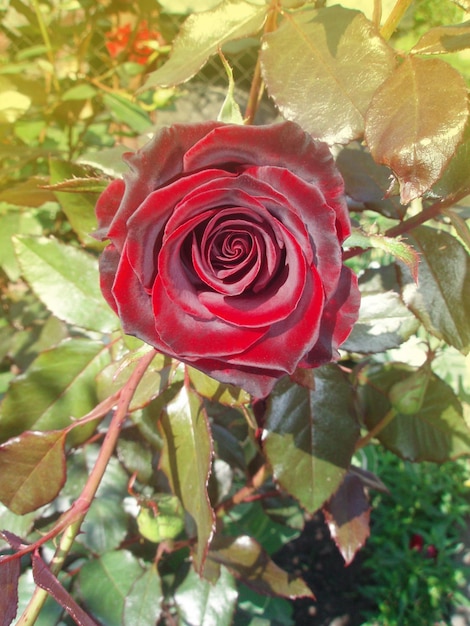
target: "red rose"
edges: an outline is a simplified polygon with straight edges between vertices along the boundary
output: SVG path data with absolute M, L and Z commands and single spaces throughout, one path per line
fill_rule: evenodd
M 222 382 L 236 384 L 260 398 L 269 393 L 278 378 L 300 367 L 314 367 L 335 359 L 338 347 L 347 337 L 357 317 L 359 294 L 355 277 L 343 264 L 341 244 L 351 230 L 343 192 L 343 182 L 326 145 L 314 140 L 293 122 L 264 126 L 240 126 L 209 122 L 192 125 L 177 125 L 161 130 L 143 149 L 124 157 L 132 170 L 121 180 L 113 181 L 99 199 L 96 210 L 99 224 L 98 238 L 111 240 L 100 260 L 101 285 L 104 296 L 120 318 L 125 332 L 140 338 L 162 352 L 190 364 Z

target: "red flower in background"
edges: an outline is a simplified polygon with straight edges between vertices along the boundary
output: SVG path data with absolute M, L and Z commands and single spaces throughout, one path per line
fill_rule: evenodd
M 126 24 L 106 33 L 106 47 L 111 57 L 115 58 L 123 52 L 127 50 L 128 54 L 128 60 L 144 65 L 153 51 L 153 48 L 148 45 L 149 41 L 155 40 L 160 44 L 164 43 L 162 36 L 158 31 L 149 30 L 147 23 L 144 19 L 140 24 L 135 34 L 130 24 Z

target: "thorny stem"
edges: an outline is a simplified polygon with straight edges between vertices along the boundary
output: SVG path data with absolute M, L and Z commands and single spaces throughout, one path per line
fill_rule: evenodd
M 239 489 L 234 495 L 223 502 L 217 507 L 216 512 L 219 516 L 231 509 L 238 504 L 252 498 L 255 491 L 260 488 L 266 479 L 268 471 L 266 464 L 263 464 L 256 472 L 251 479 L 248 484 Z
M 59 573 L 79 531 L 97 491 L 115 447 L 123 425 L 128 413 L 129 407 L 138 385 L 155 355 L 155 351 L 153 349 L 142 357 L 120 393 L 119 402 L 104 439 L 98 457 L 85 486 L 79 498 L 58 524 L 59 531 L 65 529 L 51 562 L 50 569 L 55 576 Z M 15 626 L 33 626 L 48 595 L 46 591 L 36 588 L 31 600 Z
M 393 34 L 402 18 L 412 2 L 412 0 L 397 0 L 397 1 L 382 28 L 380 32 L 382 36 L 385 40 L 389 40 Z
M 397 413 L 395 409 L 391 408 L 383 418 L 363 437 L 360 438 L 357 442 L 355 448 L 356 452 L 359 449 L 363 448 L 370 443 L 371 440 L 380 432 L 396 417 Z
M 457 201 L 456 197 L 445 201 L 440 200 L 413 216 L 386 230 L 383 234 L 388 237 L 396 237 L 407 233 L 428 221 L 437 217 L 440 213 L 444 213 L 446 209 Z M 355 247 L 344 251 L 343 256 L 343 261 L 347 260 L 364 252 L 364 248 Z
M 261 73 L 261 55 L 259 51 L 252 81 L 247 105 L 244 118 L 247 125 L 253 124 L 256 113 L 264 91 L 264 84 Z M 277 2 L 274 2 L 268 14 L 264 30 L 264 35 L 275 30 L 277 22 L 278 9 Z

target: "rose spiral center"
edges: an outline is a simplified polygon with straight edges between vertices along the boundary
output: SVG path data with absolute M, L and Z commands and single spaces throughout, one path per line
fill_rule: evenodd
M 187 239 L 184 248 L 189 259 L 185 266 L 195 272 L 201 288 L 210 289 L 225 295 L 238 295 L 248 291 L 257 293 L 266 287 L 275 276 L 284 259 L 283 247 L 279 244 L 270 225 L 258 215 L 247 209 L 222 209 L 200 224 Z

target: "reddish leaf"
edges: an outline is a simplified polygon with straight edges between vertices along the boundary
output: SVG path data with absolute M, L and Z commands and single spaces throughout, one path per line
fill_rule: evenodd
M 21 515 L 30 512 L 51 501 L 56 497 L 65 482 L 66 476 L 64 447 L 66 436 L 66 431 L 54 431 L 44 432 L 26 431 L 21 435 L 9 440 L 0 446 L 0 474 L 2 478 L 0 486 L 0 500 L 13 512 Z
M 370 533 L 369 523 L 370 509 L 361 479 L 350 472 L 346 477 L 339 489 L 325 506 L 323 510 L 331 536 L 342 555 L 347 566 L 352 562 L 358 550 L 363 547 Z
M 9 626 L 12 622 L 16 615 L 18 606 L 18 581 L 20 574 L 20 559 L 15 559 L 4 563 L 0 562 L 0 626 Z
M 261 54 L 263 75 L 270 95 L 274 100 L 284 117 L 298 123 L 312 135 L 329 143 L 346 143 L 362 135 L 364 128 L 364 116 L 374 93 L 395 67 L 395 53 L 380 36 L 375 26 L 359 11 L 349 10 L 338 5 L 318 10 L 306 9 L 293 14 L 286 14 L 283 22 L 278 29 L 264 36 Z
M 384 83 L 374 95 L 366 117 L 366 140 L 375 160 L 390 167 L 400 183 L 401 201 L 405 204 L 422 195 L 436 182 L 453 155 L 462 137 L 468 114 L 467 89 L 463 77 L 448 64 L 438 59 L 424 59 L 409 56 L 401 65 Z
M 81 608 L 50 570 L 38 554 L 34 554 L 32 558 L 32 563 L 33 577 L 36 584 L 41 588 L 48 592 L 61 607 L 69 613 L 78 626 L 97 626 L 97 623 Z
M 280 596 L 291 599 L 303 597 L 314 598 L 313 593 L 301 578 L 294 578 L 275 564 L 264 550 L 254 539 L 246 535 L 235 538 L 227 537 L 221 537 L 217 539 L 215 544 L 209 554 L 210 559 L 225 566 L 238 578 L 245 584 L 253 589 L 258 593 L 271 596 Z
M 441 54 L 459 51 L 470 47 L 470 21 L 454 25 L 440 26 L 432 28 L 424 34 L 413 48 L 411 52 L 421 54 Z
M 207 488 L 210 473 L 212 452 L 212 443 L 207 416 L 199 396 L 189 388 L 183 387 L 174 400 L 168 403 L 167 408 L 160 421 L 162 435 L 165 441 L 160 463 L 160 467 L 168 477 L 174 494 L 179 498 L 187 512 L 192 516 L 197 528 L 197 544 L 193 552 L 193 559 L 196 570 L 201 572 L 206 558 L 209 544 L 215 528 L 215 516 L 210 504 Z

